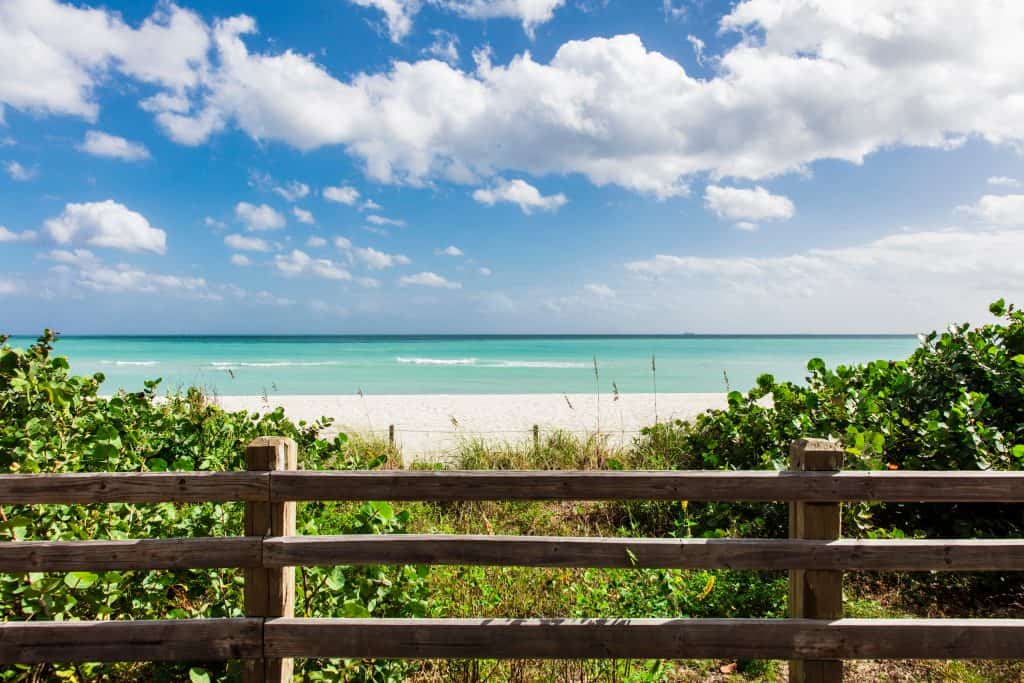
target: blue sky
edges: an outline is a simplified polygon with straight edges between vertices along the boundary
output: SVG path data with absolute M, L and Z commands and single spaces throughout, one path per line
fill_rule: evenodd
M 965 319 L 983 320 L 987 302 L 1000 296 L 1024 300 L 1024 3 L 984 2 L 661 2 L 657 0 L 326 0 L 298 5 L 224 2 L 67 4 L 49 0 L 0 0 L 0 263 L 0 331 L 31 334 L 48 325 L 68 333 L 917 332 Z

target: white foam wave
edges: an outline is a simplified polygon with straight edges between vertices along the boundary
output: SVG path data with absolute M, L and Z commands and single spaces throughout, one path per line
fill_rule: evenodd
M 474 365 L 478 362 L 476 358 L 446 359 L 415 357 L 399 357 L 395 358 L 397 362 L 403 364 L 428 365 L 441 365 L 446 366 L 453 365 Z

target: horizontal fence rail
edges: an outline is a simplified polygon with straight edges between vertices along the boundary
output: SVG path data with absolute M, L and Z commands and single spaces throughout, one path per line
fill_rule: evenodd
M 226 568 L 278 568 L 299 566 L 376 565 L 412 564 L 541 567 L 719 569 L 748 570 L 820 569 L 858 571 L 1011 571 L 1024 567 L 1024 540 L 843 540 L 825 541 L 791 539 L 688 539 L 450 535 L 401 535 L 364 535 L 196 538 L 74 541 L 29 541 L 0 543 L 0 572 L 41 572 Z
M 290 680 L 293 657 L 398 658 L 791 658 L 790 680 L 800 683 L 841 681 L 843 659 L 872 658 L 1001 659 L 1024 654 L 1024 620 L 842 619 L 842 572 L 847 571 L 1024 571 L 1024 539 L 958 540 L 926 539 L 840 540 L 841 501 L 1024 503 L 1024 472 L 841 472 L 842 449 L 826 440 L 799 440 L 792 445 L 790 471 L 660 471 L 654 472 L 452 471 L 296 472 L 296 443 L 277 437 L 261 437 L 248 446 L 246 472 L 193 472 L 0 475 L 0 504 L 40 504 L 245 502 L 245 535 L 241 537 L 63 541 L 12 541 L 0 543 L 0 572 L 24 572 L 243 568 L 246 618 L 228 619 L 75 622 L 9 622 L 0 624 L 0 663 L 242 659 L 244 683 Z M 789 570 L 789 619 L 294 619 L 295 566 L 375 565 L 404 564 L 557 567 Z M 294 536 L 296 501 L 636 500 L 786 502 L 790 504 L 789 539 L 700 539 L 418 535 Z
M 803 619 L 363 619 L 240 618 L 196 620 L 0 623 L 0 664 L 48 662 L 209 660 L 266 657 L 433 659 L 470 658 L 507 659 L 673 658 L 846 659 L 937 658 L 948 659 L 1011 659 L 1020 657 L 1024 638 L 1024 621 L 1005 619 L 840 619 L 831 621 Z
M 788 502 L 823 502 L 846 501 L 1024 503 L 1024 472 L 912 472 L 890 471 L 827 472 L 815 471 L 500 471 L 384 471 L 358 472 L 314 471 L 290 472 L 209 472 L 0 475 L 0 504 L 46 504 L 268 501 L 274 502 L 343 500 L 446 501 L 507 500 L 654 500 Z

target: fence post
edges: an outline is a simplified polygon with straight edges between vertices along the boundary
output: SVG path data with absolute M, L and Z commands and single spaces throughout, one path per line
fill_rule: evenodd
M 540 442 L 539 425 L 535 424 L 532 427 L 534 451 L 539 453 L 540 447 Z
M 279 568 L 252 568 L 244 570 L 244 604 L 246 617 L 290 617 L 294 615 L 295 592 L 295 576 L 293 567 Z M 268 486 L 268 502 L 246 502 L 245 519 L 245 535 L 250 536 L 281 536 L 294 535 L 296 527 L 296 502 L 270 503 Z M 259 437 L 251 442 L 246 449 L 246 468 L 251 471 L 295 470 L 297 466 L 297 445 L 292 439 L 281 437 Z M 281 683 L 292 680 L 293 659 L 243 660 L 243 683 Z
M 837 619 L 842 617 L 842 571 L 799 569 L 789 571 L 789 612 L 791 618 Z M 825 503 L 791 502 L 789 510 L 789 535 L 790 539 L 834 540 L 840 538 L 841 518 L 841 505 L 838 501 Z M 792 442 L 790 449 L 790 469 L 796 471 L 838 471 L 842 468 L 843 452 L 842 446 L 824 439 L 809 438 Z M 841 683 L 843 676 L 843 664 L 841 660 L 798 660 L 790 662 L 789 683 Z
M 393 449 L 395 445 L 395 425 L 391 424 L 388 428 L 388 439 L 389 447 Z

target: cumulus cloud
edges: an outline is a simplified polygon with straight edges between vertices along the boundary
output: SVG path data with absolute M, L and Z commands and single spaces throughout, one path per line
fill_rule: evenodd
M 19 288 L 16 282 L 8 279 L 0 278 L 0 296 L 13 294 L 19 291 Z
M 464 252 L 458 247 L 453 245 L 450 245 L 442 249 L 438 249 L 434 251 L 435 255 L 444 255 L 456 257 L 463 256 Z
M 544 197 L 537 188 L 520 179 L 506 180 L 499 177 L 492 187 L 479 189 L 473 192 L 473 198 L 478 202 L 491 206 L 498 202 L 506 202 L 518 205 L 524 214 L 530 214 L 535 210 L 554 211 L 567 203 L 567 198 L 561 193 Z
M 262 239 L 238 234 L 230 234 L 224 237 L 224 244 L 233 249 L 241 251 L 253 251 L 266 252 L 270 251 L 270 247 L 269 243 Z
M 243 254 L 236 253 L 231 255 L 230 262 L 234 265 L 242 267 L 246 267 L 251 265 L 252 263 L 251 259 L 247 256 Z
M 96 291 L 117 292 L 156 292 L 165 290 L 194 295 L 202 298 L 217 299 L 221 296 L 208 291 L 209 287 L 205 279 L 201 277 L 187 277 L 147 272 L 126 264 L 120 264 L 116 267 L 98 266 L 82 270 L 79 274 L 79 281 L 82 286 Z
M 61 215 L 46 221 L 45 230 L 59 244 L 78 242 L 94 246 L 107 247 L 131 251 L 150 251 L 161 254 L 166 252 L 166 234 L 163 230 L 153 227 L 144 216 L 111 199 L 102 202 L 80 203 L 68 203 Z
M 341 185 L 342 186 L 328 186 L 323 189 L 322 195 L 326 200 L 351 206 L 355 204 L 358 200 L 360 195 L 358 191 L 353 187 Z
M 479 274 L 483 276 L 488 276 L 492 275 L 492 270 L 488 267 L 480 267 L 478 270 Z
M 80 150 L 95 156 L 118 159 L 126 161 L 139 161 L 149 159 L 151 155 L 148 150 L 143 144 L 130 141 L 122 137 L 111 135 L 101 131 L 91 130 L 86 133 L 84 141 L 79 147 Z
M 318 248 L 326 246 L 327 242 L 324 238 L 314 235 L 309 238 L 306 243 L 308 247 L 314 248 Z
M 314 258 L 297 249 L 288 254 L 277 254 L 274 261 L 277 270 L 288 276 L 307 275 L 326 279 L 343 281 L 352 279 L 351 273 L 328 259 Z
M 268 231 L 282 229 L 286 224 L 285 217 L 267 204 L 254 205 L 247 202 L 238 202 L 235 207 L 235 217 L 251 231 Z
M 181 90 L 197 85 L 210 43 L 208 28 L 196 14 L 169 3 L 159 3 L 155 12 L 135 29 L 125 23 L 117 13 L 60 3 L 55 0 L 7 0 L 0 4 L 0 64 L 4 65 L 0 88 L 0 101 L 23 111 L 75 115 L 93 121 L 99 110 L 93 93 L 109 72 L 115 71 L 144 82 L 175 90 Z
M 203 224 L 216 230 L 221 230 L 227 228 L 227 224 L 220 220 L 214 218 L 210 216 L 205 216 Z
M 13 231 L 4 226 L 0 225 L 0 243 L 6 242 L 33 241 L 36 237 L 35 231 L 27 230 L 20 232 Z
M 958 206 L 957 210 L 975 217 L 991 225 L 1008 226 L 1024 226 L 1024 193 L 1014 195 L 984 195 L 975 204 Z
M 453 282 L 442 276 L 432 272 L 421 272 L 416 274 L 401 277 L 398 282 L 400 286 L 422 286 L 434 288 L 455 289 L 459 289 L 462 287 L 461 283 Z
M 753 230 L 757 227 L 754 221 L 775 220 L 783 220 L 791 218 L 795 212 L 795 207 L 792 201 L 785 196 L 772 194 L 760 186 L 750 189 L 709 185 L 705 189 L 704 200 L 705 206 L 720 218 L 738 221 L 737 227 L 746 230 Z
M 354 4 L 362 7 L 373 8 L 383 13 L 388 33 L 393 42 L 401 42 L 412 30 L 414 19 L 423 4 L 429 4 L 437 8 L 449 11 L 470 19 L 484 19 L 505 18 L 516 19 L 520 21 L 525 32 L 532 38 L 536 27 L 551 20 L 556 9 L 564 5 L 566 0 L 349 0 Z
M 357 247 L 353 251 L 356 257 L 364 263 L 369 268 L 373 270 L 380 270 L 390 268 L 396 265 L 407 265 L 412 262 L 409 258 L 401 254 L 390 254 L 378 251 L 370 247 L 362 248 Z
M 433 43 L 429 46 L 421 51 L 421 53 L 435 59 L 442 60 L 453 66 L 457 65 L 460 59 L 458 48 L 459 41 L 457 36 L 447 31 L 436 29 L 431 31 L 434 38 Z
M 29 181 L 38 176 L 38 169 L 26 167 L 17 161 L 11 160 L 5 164 L 6 171 L 12 180 L 22 182 Z
M 306 224 L 311 224 L 315 223 L 313 215 L 310 211 L 297 207 L 293 207 L 293 214 L 299 222 Z

